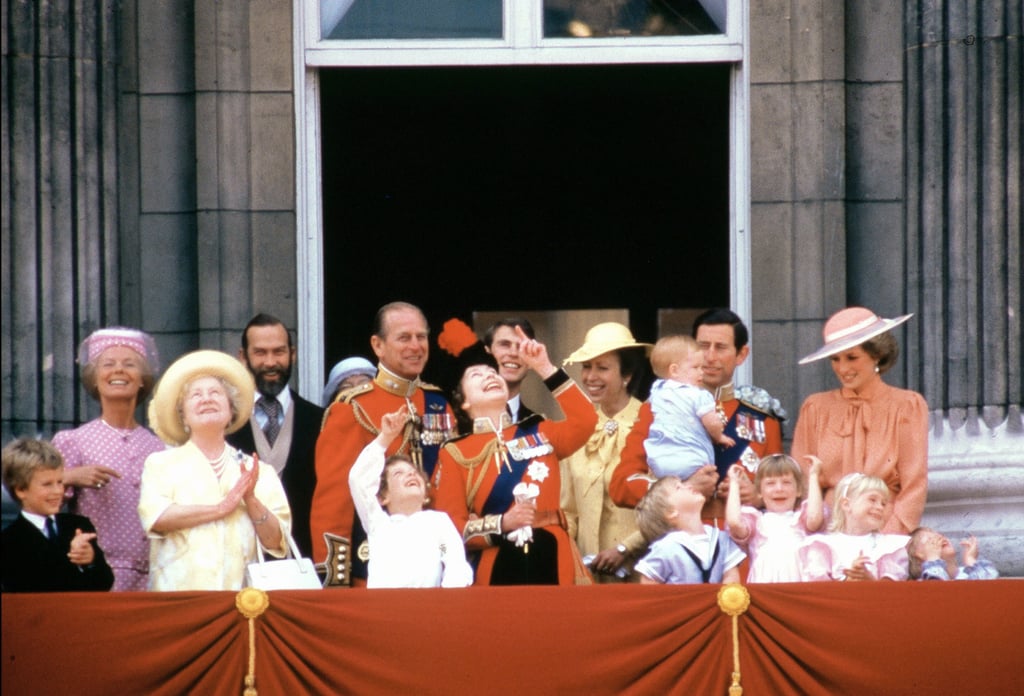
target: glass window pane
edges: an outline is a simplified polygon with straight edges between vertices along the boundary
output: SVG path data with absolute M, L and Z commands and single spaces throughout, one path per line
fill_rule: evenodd
M 544 0 L 544 34 L 545 38 L 566 37 L 634 37 L 703 35 L 725 33 L 726 0 Z
M 321 0 L 321 39 L 369 39 L 502 38 L 502 0 Z

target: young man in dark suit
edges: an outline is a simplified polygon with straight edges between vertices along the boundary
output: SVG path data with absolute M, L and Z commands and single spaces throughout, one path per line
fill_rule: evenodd
M 64 500 L 63 457 L 49 442 L 23 438 L 10 443 L 2 452 L 2 474 L 4 486 L 21 507 L 21 513 L 2 533 L 2 591 L 7 592 L 42 592 L 107 591 L 113 586 L 114 576 L 97 542 L 95 528 L 87 517 L 59 512 Z
M 239 357 L 253 375 L 257 388 L 257 399 L 250 422 L 227 438 L 231 445 L 247 453 L 257 453 L 261 461 L 274 467 L 280 477 L 291 508 L 292 520 L 291 534 L 303 556 L 310 557 L 312 549 L 309 519 L 313 493 L 316 485 L 315 450 L 324 410 L 287 387 L 296 353 L 289 331 L 279 319 L 262 313 L 252 318 L 242 333 Z
M 493 355 L 498 365 L 499 373 L 505 381 L 509 391 L 508 410 L 513 422 L 520 422 L 535 413 L 521 402 L 521 386 L 529 371 L 519 354 L 520 342 L 514 329 L 520 327 L 528 338 L 535 339 L 535 333 L 531 323 L 524 317 L 507 317 L 496 322 L 486 331 L 482 342 L 487 352 Z

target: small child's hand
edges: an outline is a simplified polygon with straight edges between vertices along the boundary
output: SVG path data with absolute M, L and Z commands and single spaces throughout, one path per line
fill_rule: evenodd
M 408 407 L 404 404 L 401 408 L 391 413 L 384 414 L 381 420 L 380 433 L 381 437 L 384 442 L 385 447 L 403 430 L 408 418 Z
M 85 533 L 80 529 L 76 529 L 75 535 L 71 542 L 68 557 L 71 562 L 76 565 L 83 566 L 89 565 L 93 562 L 95 553 L 93 548 L 90 542 L 98 536 L 95 532 Z
M 736 443 L 734 439 L 727 435 L 723 434 L 718 438 L 717 444 L 721 446 L 726 449 L 735 446 Z
M 729 469 L 728 473 L 729 479 L 733 482 L 738 482 L 741 477 L 746 477 L 743 467 L 737 464 L 733 464 Z
M 975 565 L 978 559 L 979 551 L 977 539 L 973 534 L 965 539 L 961 540 L 960 544 L 963 550 L 962 552 L 963 566 L 970 567 Z
M 810 462 L 810 466 L 808 472 L 808 476 L 817 478 L 820 474 L 822 464 L 822 460 L 816 456 L 812 455 L 805 455 L 804 459 Z
M 847 581 L 869 581 L 876 580 L 868 568 L 871 559 L 861 551 L 859 556 L 853 562 L 850 567 L 846 569 L 845 574 Z

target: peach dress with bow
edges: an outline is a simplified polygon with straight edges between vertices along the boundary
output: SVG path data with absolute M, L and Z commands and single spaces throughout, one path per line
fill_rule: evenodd
M 845 474 L 859 472 L 885 480 L 892 494 L 892 514 L 882 530 L 886 533 L 908 534 L 919 525 L 926 501 L 927 481 L 928 410 L 925 400 L 916 392 L 893 387 L 879 380 L 859 395 L 845 388 L 813 394 L 806 399 L 801 408 L 794 433 L 791 454 L 807 472 L 809 464 L 803 457 L 808 454 L 817 456 L 823 461 L 820 479 L 826 504 L 831 505 L 834 488 Z

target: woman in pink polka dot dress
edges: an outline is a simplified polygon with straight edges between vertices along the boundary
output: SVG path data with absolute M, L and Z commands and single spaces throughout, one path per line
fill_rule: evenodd
M 88 393 L 101 403 L 101 416 L 77 428 L 56 433 L 52 442 L 65 458 L 64 482 L 70 511 L 90 518 L 96 527 L 99 542 L 115 575 L 114 591 L 147 590 L 150 544 L 141 524 L 138 510 L 141 476 L 145 460 L 150 454 L 166 449 L 163 441 L 135 420 L 136 408 L 152 390 L 158 365 L 154 341 L 149 335 L 134 329 L 113 327 L 95 331 L 80 345 L 79 356 L 82 382 Z

